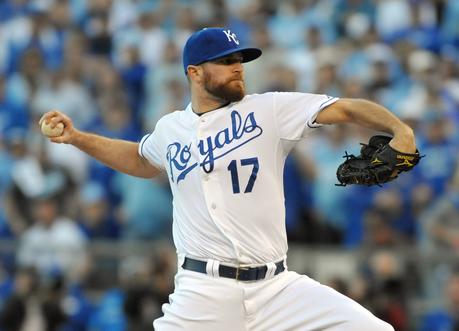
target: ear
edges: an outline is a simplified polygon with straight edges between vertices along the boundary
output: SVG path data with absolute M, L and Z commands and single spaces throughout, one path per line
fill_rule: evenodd
M 187 68 L 188 77 L 189 77 L 191 81 L 198 81 L 201 79 L 202 75 L 202 68 L 199 66 L 189 65 Z

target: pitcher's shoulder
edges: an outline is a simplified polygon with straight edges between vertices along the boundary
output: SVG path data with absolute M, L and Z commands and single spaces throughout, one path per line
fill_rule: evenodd
M 177 123 L 181 123 L 183 121 L 180 117 L 184 111 L 178 110 L 177 110 L 162 116 L 152 127 L 150 124 L 150 130 L 151 132 L 155 131 L 157 135 L 161 132 L 166 132 L 177 125 Z
M 186 115 L 186 110 L 174 110 L 167 114 L 166 114 L 159 119 L 157 123 L 157 127 L 159 125 L 163 125 L 167 123 L 174 122 L 181 119 L 182 118 Z
M 249 94 L 244 97 L 243 101 L 249 101 L 267 99 L 272 98 L 275 93 L 276 92 L 266 92 L 262 93 L 259 93 Z

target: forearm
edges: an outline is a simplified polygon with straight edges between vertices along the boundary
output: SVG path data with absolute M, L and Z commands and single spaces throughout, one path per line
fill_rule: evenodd
M 113 169 L 131 175 L 139 177 L 149 178 L 153 177 L 159 173 L 159 169 L 156 169 L 138 154 L 138 143 L 104 137 L 97 135 L 75 130 L 73 137 L 69 143 Z
M 393 135 L 402 131 L 412 130 L 407 126 L 401 120 L 384 107 L 371 101 L 360 99 L 350 100 L 344 108 L 345 113 L 349 116 L 349 121 L 372 129 L 392 134 Z M 344 100 L 345 103 L 348 100 Z
M 397 150 L 413 153 L 416 151 L 416 145 L 413 130 L 388 110 L 382 106 L 366 100 L 357 99 L 352 106 L 347 109 L 348 114 L 351 118 L 351 122 L 379 131 L 385 132 L 394 135 L 390 145 Z
M 398 150 L 411 153 L 416 150 L 413 130 L 388 110 L 384 107 L 373 102 L 361 99 L 341 99 L 330 106 L 332 108 L 329 112 L 326 108 L 322 121 L 330 124 L 337 123 L 352 123 L 366 127 L 370 129 L 387 133 L 392 135 L 393 139 L 390 144 L 394 148 Z

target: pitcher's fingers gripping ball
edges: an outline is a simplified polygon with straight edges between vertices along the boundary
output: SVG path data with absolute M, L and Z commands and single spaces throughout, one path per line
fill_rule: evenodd
M 58 143 L 70 143 L 74 131 L 73 124 L 70 118 L 64 114 L 57 110 L 53 110 L 48 112 L 43 115 L 39 121 L 39 125 L 42 133 L 47 137 L 53 142 Z
M 339 182 L 338 186 L 344 186 L 352 184 L 367 185 L 367 186 L 378 185 L 388 182 L 396 178 L 399 173 L 412 170 L 415 165 L 417 165 L 421 157 L 418 150 L 414 153 L 406 153 L 400 152 L 392 148 L 389 144 L 392 138 L 385 136 L 377 135 L 371 137 L 368 144 L 362 144 L 360 155 L 356 156 L 345 153 L 346 160 L 337 168 L 337 178 Z
M 60 122 L 54 125 L 51 121 L 47 121 L 45 120 L 43 121 L 42 121 L 40 126 L 42 134 L 48 137 L 57 137 L 61 135 L 64 131 L 64 123 Z

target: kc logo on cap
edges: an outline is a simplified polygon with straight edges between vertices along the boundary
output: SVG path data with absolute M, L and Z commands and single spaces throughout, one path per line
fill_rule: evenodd
M 231 33 L 231 31 L 229 30 L 223 30 L 224 33 L 227 37 L 229 42 L 234 41 L 238 46 L 239 44 L 239 40 L 238 40 L 236 35 L 235 33 Z
M 250 47 L 242 47 L 241 43 L 234 32 L 228 29 L 222 28 L 205 28 L 196 32 L 190 36 L 185 45 L 183 51 L 183 63 L 185 74 L 187 74 L 187 69 L 189 65 L 198 65 L 236 52 L 240 52 L 242 56 L 242 62 L 249 62 L 259 57 L 262 53 L 261 49 Z

